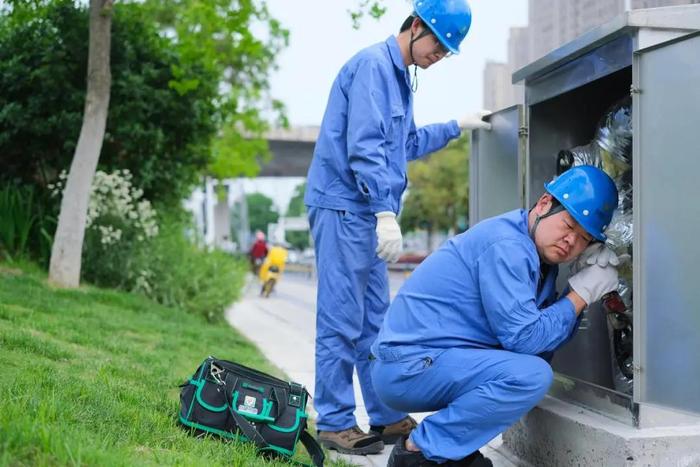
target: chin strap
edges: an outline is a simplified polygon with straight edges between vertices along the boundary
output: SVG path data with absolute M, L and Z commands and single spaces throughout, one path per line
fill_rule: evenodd
M 411 63 L 414 67 L 413 78 L 411 81 L 411 91 L 416 94 L 418 87 L 417 66 L 413 54 L 413 44 L 418 40 L 431 33 L 431 31 L 425 26 L 423 30 L 419 35 L 414 38 L 413 32 L 411 29 L 411 33 L 409 45 L 409 52 L 411 60 Z
M 417 65 L 414 64 L 413 78 L 411 81 L 411 91 L 416 94 L 418 87 L 417 66 Z
M 542 216 L 537 215 L 532 227 L 530 230 L 529 234 L 534 243 L 535 241 L 535 232 L 537 228 L 539 223 L 541 220 L 556 214 L 565 210 L 565 209 L 561 204 L 553 208 L 550 208 L 549 212 Z M 532 209 L 529 211 L 532 212 Z

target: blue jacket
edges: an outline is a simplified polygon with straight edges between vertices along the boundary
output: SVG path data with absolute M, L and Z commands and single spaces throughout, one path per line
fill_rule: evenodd
M 459 136 L 460 130 L 456 122 L 428 125 L 417 130 L 413 117 L 413 101 L 408 70 L 404 64 L 396 37 L 391 36 L 384 42 L 373 45 L 359 52 L 344 65 L 333 83 L 308 175 L 305 205 L 348 211 L 360 214 L 367 214 L 388 211 L 399 212 L 401 196 L 407 186 L 406 163 L 442 148 L 452 139 Z
M 528 233 L 527 211 L 520 209 L 483 221 L 464 233 L 454 237 L 429 257 L 416 269 L 405 283 L 390 306 L 376 341 L 372 348 L 374 355 L 390 355 L 394 358 L 399 359 L 419 354 L 429 355 L 451 347 L 484 348 L 500 348 L 519 353 L 535 355 L 553 351 L 570 338 L 576 326 L 577 318 L 573 303 L 567 298 L 557 299 L 555 285 L 559 267 L 551 266 L 545 276 L 540 279 L 540 260 L 535 246 Z

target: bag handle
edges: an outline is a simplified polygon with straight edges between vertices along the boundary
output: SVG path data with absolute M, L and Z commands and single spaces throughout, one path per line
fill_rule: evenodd
M 227 404 L 229 408 L 229 411 L 233 417 L 238 427 L 248 439 L 254 443 L 259 448 L 266 448 L 270 446 L 263 437 L 251 423 L 235 411 L 232 404 L 229 393 L 227 389 L 229 380 L 231 376 L 230 373 L 226 373 L 224 380 L 224 390 L 223 390 Z M 231 392 L 235 387 L 235 382 L 231 387 Z
M 305 429 L 302 432 L 300 436 L 300 440 L 304 446 L 311 457 L 314 467 L 323 467 L 325 455 L 321 447 L 313 436 Z
M 232 405 L 227 388 L 229 379 L 233 377 L 227 372 L 223 381 L 225 398 L 230 412 L 239 428 L 247 438 L 255 444 L 258 449 L 268 448 L 270 447 L 268 443 L 251 423 L 235 411 Z M 313 436 L 305 429 L 301 433 L 299 439 L 304 446 L 311 457 L 314 467 L 323 467 L 325 456 L 321 447 Z M 236 387 L 234 382 L 231 390 Z

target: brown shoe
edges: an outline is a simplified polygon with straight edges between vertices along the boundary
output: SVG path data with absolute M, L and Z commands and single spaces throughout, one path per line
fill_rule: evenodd
M 408 416 L 403 419 L 393 424 L 382 426 L 370 426 L 369 433 L 380 437 L 385 444 L 393 444 L 402 436 L 409 435 L 412 430 L 417 426 L 417 422 L 412 417 Z
M 372 433 L 368 434 L 364 432 L 357 426 L 345 430 L 336 432 L 328 431 L 319 431 L 318 438 L 319 443 L 328 449 L 332 449 L 345 454 L 357 455 L 378 454 L 383 450 L 384 444 L 379 436 Z

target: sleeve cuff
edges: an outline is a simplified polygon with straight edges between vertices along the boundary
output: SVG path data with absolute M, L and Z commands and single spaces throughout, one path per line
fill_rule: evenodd
M 387 198 L 382 200 L 378 200 L 370 201 L 369 206 L 373 214 L 385 211 L 389 211 L 394 212 L 391 203 Z
M 461 135 L 461 130 L 456 120 L 450 120 L 448 123 L 450 132 L 450 136 L 452 139 L 457 138 Z
M 570 334 L 579 317 L 576 314 L 575 307 L 572 301 L 568 297 L 564 297 L 559 301 L 562 305 L 562 312 L 564 316 L 564 321 L 568 327 Z

